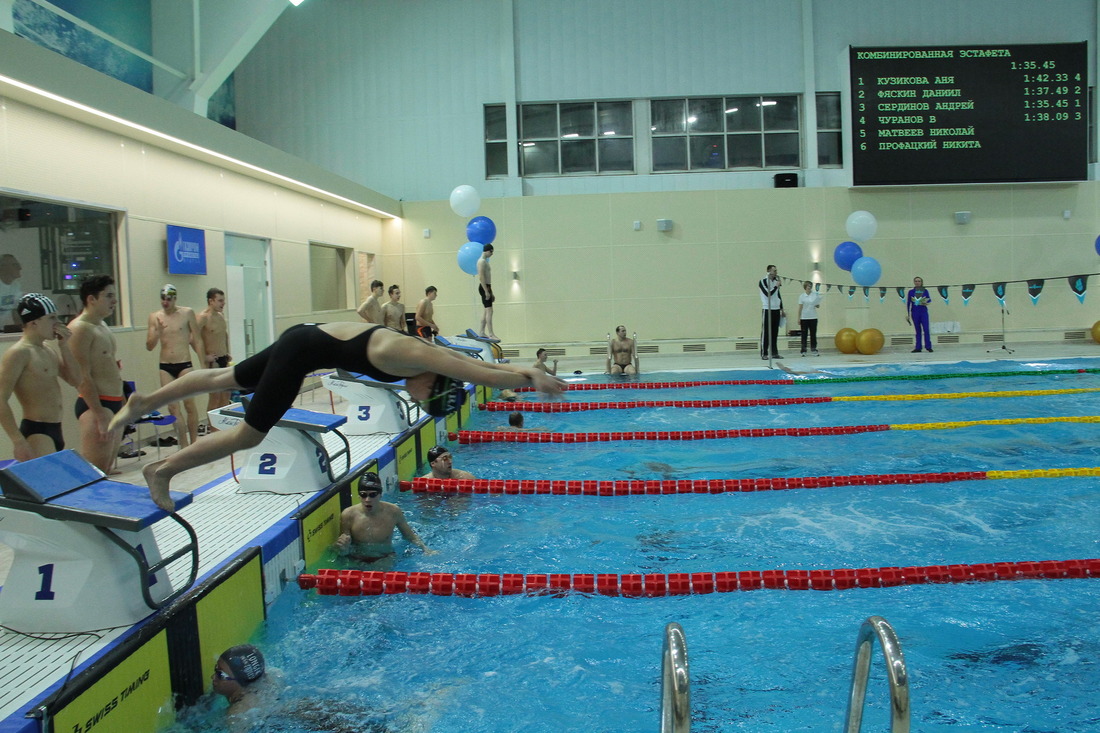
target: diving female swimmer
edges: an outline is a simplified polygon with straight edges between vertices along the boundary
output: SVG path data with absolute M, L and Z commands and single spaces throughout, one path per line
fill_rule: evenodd
M 564 383 L 540 370 L 474 360 L 379 325 L 341 322 L 324 324 L 300 324 L 285 331 L 275 343 L 233 367 L 193 370 L 146 396 L 135 392 L 111 422 L 108 431 L 119 431 L 147 412 L 195 395 L 237 389 L 254 390 L 242 423 L 231 429 L 215 432 L 167 458 L 147 465 L 142 471 L 154 502 L 167 512 L 175 509 L 168 490 L 171 479 L 179 473 L 258 445 L 293 403 L 307 374 L 323 368 L 338 368 L 365 374 L 382 382 L 404 381 L 411 398 L 421 402 L 429 414 L 442 415 L 461 405 L 465 397 L 464 381 L 504 389 L 529 386 L 553 396 L 563 392 Z

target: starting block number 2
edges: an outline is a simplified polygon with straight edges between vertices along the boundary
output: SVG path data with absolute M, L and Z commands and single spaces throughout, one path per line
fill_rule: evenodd
M 253 454 L 254 464 L 253 474 L 260 477 L 277 478 L 283 476 L 289 471 L 293 464 L 295 456 L 291 454 L 269 453 Z M 320 472 L 325 473 L 328 468 L 328 462 L 327 455 L 318 448 L 315 452 L 315 458 Z

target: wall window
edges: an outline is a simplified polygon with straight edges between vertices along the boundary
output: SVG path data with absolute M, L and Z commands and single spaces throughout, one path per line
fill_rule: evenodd
M 311 303 L 313 311 L 343 310 L 348 308 L 347 293 L 348 266 L 352 249 L 310 243 L 310 254 Z
M 632 104 L 628 101 L 597 101 L 588 102 L 522 104 L 519 109 L 520 166 L 522 176 L 617 173 L 634 173 Z
M 484 105 L 485 153 L 486 178 L 504 177 L 508 174 L 506 106 L 502 104 Z
M 651 127 L 653 172 L 802 167 L 798 95 L 769 95 L 651 100 Z
M 816 95 L 818 167 L 841 167 L 843 163 L 842 150 L 840 92 L 823 92 Z
M 5 333 L 22 331 L 13 307 L 25 293 L 40 292 L 50 296 L 65 320 L 80 311 L 79 289 L 82 281 L 88 275 L 107 274 L 118 280 L 116 259 L 120 214 L 116 212 L 92 209 L 0 192 L 0 327 Z M 122 315 L 117 311 L 108 321 L 109 325 L 118 325 Z

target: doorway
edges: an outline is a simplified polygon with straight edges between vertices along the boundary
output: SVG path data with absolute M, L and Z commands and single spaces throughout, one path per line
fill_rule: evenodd
M 270 292 L 269 242 L 265 239 L 240 236 L 226 233 L 225 238 L 226 268 L 226 315 L 229 331 L 229 343 L 234 362 L 239 362 L 271 344 L 274 340 L 273 325 L 274 320 Z

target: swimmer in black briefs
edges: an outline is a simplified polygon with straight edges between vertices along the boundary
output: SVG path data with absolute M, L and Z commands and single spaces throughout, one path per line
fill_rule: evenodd
M 382 326 L 359 323 L 332 323 L 328 324 L 300 324 L 285 331 L 275 343 L 231 368 L 193 370 L 148 395 L 134 394 L 111 422 L 111 430 L 118 430 L 141 415 L 175 401 L 200 394 L 238 389 L 254 390 L 242 423 L 231 429 L 219 431 L 161 461 L 149 464 L 142 470 L 155 503 L 167 510 L 173 510 L 168 484 L 176 474 L 259 444 L 292 404 L 306 375 L 322 368 L 339 368 L 368 375 L 385 383 L 403 380 L 412 399 L 420 401 L 430 414 L 441 416 L 460 407 L 466 394 L 463 381 L 505 389 L 528 385 L 555 396 L 561 392 L 565 383 L 537 369 L 474 360 Z
M 111 411 L 112 413 L 117 415 L 124 405 L 126 401 L 120 397 L 109 397 L 100 395 L 99 400 L 101 406 Z M 84 398 L 78 396 L 74 408 L 76 418 L 79 419 L 81 415 L 88 411 L 89 407 Z
M 184 371 L 193 368 L 192 362 L 188 361 L 187 362 L 173 363 L 159 363 L 159 369 L 167 373 L 174 379 L 178 378 Z
M 51 439 L 57 453 L 64 449 L 64 440 L 61 425 L 61 423 L 49 423 L 23 419 L 19 426 L 19 431 L 24 437 L 29 438 L 33 435 L 43 435 Z

